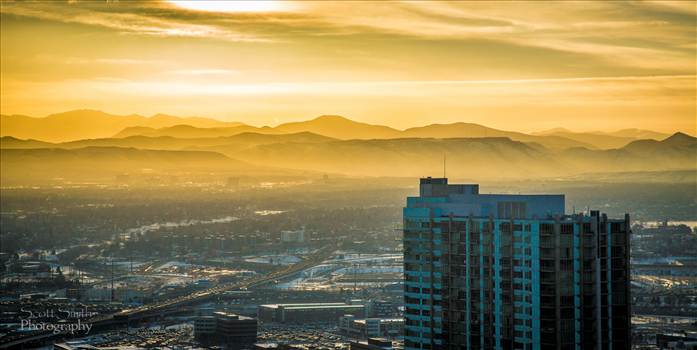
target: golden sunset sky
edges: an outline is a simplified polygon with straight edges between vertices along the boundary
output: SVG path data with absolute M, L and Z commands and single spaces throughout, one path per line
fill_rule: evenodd
M 80 108 L 97 109 L 116 114 L 167 114 L 210 117 L 267 126 L 334 113 L 359 121 L 404 128 L 432 123 L 471 122 L 508 130 L 531 131 L 562 127 L 579 131 L 610 130 L 634 127 L 669 132 L 680 130 L 694 134 L 696 125 L 697 3 L 688 1 L 604 2 L 278 2 L 274 1 L 196 2 L 67 1 L 21 2 L 1 1 L 1 114 L 45 115 Z

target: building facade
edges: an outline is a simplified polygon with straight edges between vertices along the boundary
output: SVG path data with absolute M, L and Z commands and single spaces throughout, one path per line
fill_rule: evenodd
M 409 197 L 404 212 L 405 330 L 405 349 L 623 349 L 630 348 L 629 215 L 620 220 L 612 220 L 596 211 L 585 214 L 565 215 L 564 195 L 526 195 L 480 194 L 478 185 L 449 185 L 446 178 L 425 178 L 421 180 L 419 197 Z
M 214 312 L 212 315 L 200 316 L 194 320 L 194 335 L 197 340 L 205 345 L 222 345 L 226 348 L 235 349 L 250 346 L 256 341 L 257 337 L 258 324 L 257 319 L 224 312 Z
M 352 315 L 345 315 L 339 318 L 339 328 L 342 333 L 351 336 L 361 338 L 379 337 L 394 338 L 403 335 L 404 318 L 359 318 Z

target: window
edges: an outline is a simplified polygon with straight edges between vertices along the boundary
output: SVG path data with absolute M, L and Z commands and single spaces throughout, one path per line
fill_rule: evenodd
M 573 234 L 573 224 L 562 224 L 561 227 L 561 234 Z
M 498 218 L 526 218 L 526 207 L 527 203 L 523 202 L 498 202 L 497 204 Z
M 541 224 L 540 225 L 540 233 L 543 234 L 553 234 L 554 230 L 554 228 L 553 224 L 545 223 Z

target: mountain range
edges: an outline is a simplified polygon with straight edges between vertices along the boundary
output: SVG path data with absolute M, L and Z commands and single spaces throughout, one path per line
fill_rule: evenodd
M 62 142 L 82 139 L 110 137 L 117 133 L 125 128 L 136 126 L 155 128 L 160 128 L 184 124 L 205 128 L 211 127 L 236 126 L 242 124 L 235 122 L 225 122 L 213 119 L 197 117 L 179 117 L 162 114 L 157 114 L 150 117 L 146 117 L 135 114 L 123 116 L 109 114 L 101 111 L 83 109 L 54 114 L 41 118 L 19 115 L 0 115 L 0 136 L 11 136 L 24 139 L 34 139 L 53 142 Z
M 585 143 L 590 144 L 600 149 L 609 149 L 622 147 L 633 141 L 641 139 L 648 139 L 661 140 L 671 135 L 648 130 L 636 129 L 625 129 L 613 132 L 574 132 L 561 128 L 555 129 L 533 133 L 532 134 L 538 136 L 556 136 Z
M 338 116 L 324 116 L 304 122 L 282 124 L 275 127 L 257 127 L 236 123 L 216 124 L 200 118 L 187 119 L 168 116 L 155 118 L 163 124 L 196 121 L 200 126 L 178 124 L 159 127 L 136 125 L 127 126 L 108 136 L 60 142 L 22 138 L 15 135 L 0 138 L 2 174 L 0 178 L 3 185 L 58 178 L 78 179 L 82 181 L 113 179 L 120 174 L 183 174 L 190 176 L 275 174 L 326 173 L 360 176 L 426 176 L 440 173 L 443 168 L 443 156 L 447 157 L 448 176 L 473 179 L 498 179 L 545 178 L 593 173 L 659 171 L 697 169 L 697 138 L 681 133 L 666 135 L 645 130 L 623 130 L 616 132 L 575 133 L 567 130 L 551 130 L 535 135 L 499 130 L 469 123 L 437 124 L 403 130 L 357 122 Z M 19 125 L 15 116 L 3 116 L 3 120 Z M 658 139 L 634 139 L 635 135 L 656 137 Z M 129 116 L 124 118 L 137 121 L 150 118 Z M 51 123 L 68 117 L 55 114 Z M 100 118 L 123 118 L 102 114 Z M 106 133 L 108 128 L 102 125 L 99 133 Z
M 3 184 L 10 178 L 17 182 L 26 181 L 28 174 L 55 177 L 59 175 L 83 177 L 87 174 L 99 172 L 101 179 L 113 177 L 122 173 L 139 173 L 143 169 L 152 169 L 164 173 L 189 173 L 193 170 L 211 173 L 253 173 L 261 168 L 287 169 L 358 176 L 405 176 L 416 177 L 440 173 L 446 155 L 449 175 L 473 179 L 509 179 L 555 177 L 597 172 L 656 171 L 688 169 L 697 169 L 697 138 L 678 133 L 661 141 L 649 140 L 634 141 L 624 147 L 610 150 L 593 150 L 580 147 L 557 151 L 548 149 L 536 143 L 526 143 L 501 137 L 479 138 L 419 138 L 352 140 L 340 140 L 305 132 L 293 134 L 273 135 L 246 133 L 228 137 L 193 139 L 135 136 L 126 138 L 86 140 L 57 144 L 46 144 L 6 137 L 0 138 Z M 147 158 L 136 152 L 146 152 Z
M 556 135 L 529 135 L 522 133 L 499 130 L 471 123 L 433 124 L 421 127 L 410 128 L 403 131 L 384 126 L 356 122 L 340 116 L 324 115 L 308 121 L 288 123 L 273 127 L 255 127 L 247 125 L 242 125 L 230 127 L 206 128 L 200 128 L 187 125 L 181 125 L 159 128 L 131 127 L 123 130 L 114 136 L 116 138 L 140 135 L 145 136 L 167 136 L 181 138 L 193 138 L 231 136 L 247 132 L 253 132 L 263 134 L 283 134 L 303 132 L 309 132 L 342 140 L 361 139 L 365 140 L 374 139 L 423 138 L 467 138 L 490 137 L 507 137 L 515 141 L 536 142 L 548 148 L 561 149 L 577 147 L 597 148 L 592 144 Z
M 307 121 L 287 123 L 272 127 L 256 127 L 237 122 L 225 122 L 212 119 L 196 117 L 184 118 L 160 114 L 149 117 L 136 115 L 120 116 L 92 110 L 76 110 L 38 118 L 16 115 L 0 115 L 0 136 L 11 136 L 22 139 L 31 139 L 52 142 L 62 142 L 98 138 L 123 138 L 133 136 L 167 136 L 179 138 L 205 138 L 231 136 L 247 132 L 266 134 L 285 134 L 307 132 L 342 140 L 357 139 L 434 138 L 462 138 L 507 137 L 514 141 L 534 142 L 551 149 L 565 149 L 575 147 L 604 149 L 621 147 L 634 140 L 643 138 L 662 139 L 669 135 L 646 130 L 630 129 L 608 134 L 596 133 L 574 133 L 567 130 L 559 129 L 533 134 L 500 130 L 472 123 L 433 124 L 400 130 L 385 126 L 358 122 L 339 116 L 325 115 Z

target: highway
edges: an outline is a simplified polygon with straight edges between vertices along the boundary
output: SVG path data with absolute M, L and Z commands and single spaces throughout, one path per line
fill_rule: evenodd
M 95 326 L 119 324 L 158 315 L 179 307 L 192 305 L 212 299 L 221 294 L 228 291 L 240 290 L 257 288 L 270 283 L 274 283 L 289 277 L 301 271 L 317 265 L 330 258 L 337 247 L 331 244 L 318 250 L 298 263 L 276 269 L 270 273 L 262 276 L 250 278 L 240 282 L 223 284 L 187 295 L 131 309 L 126 309 L 116 313 L 97 316 L 84 321 Z M 31 332 L 27 334 L 1 338 L 0 349 L 19 346 L 31 341 L 61 336 L 65 334 L 49 332 Z
M 325 246 L 307 258 L 295 264 L 279 268 L 266 275 L 250 278 L 240 282 L 223 284 L 186 295 L 163 301 L 146 305 L 136 308 L 126 309 L 114 314 L 106 315 L 101 315 L 86 321 L 96 325 L 103 323 L 120 322 L 126 322 L 152 316 L 177 307 L 199 303 L 209 300 L 224 292 L 245 289 L 252 289 L 287 278 L 303 270 L 317 265 L 330 258 L 336 248 L 333 246 Z

